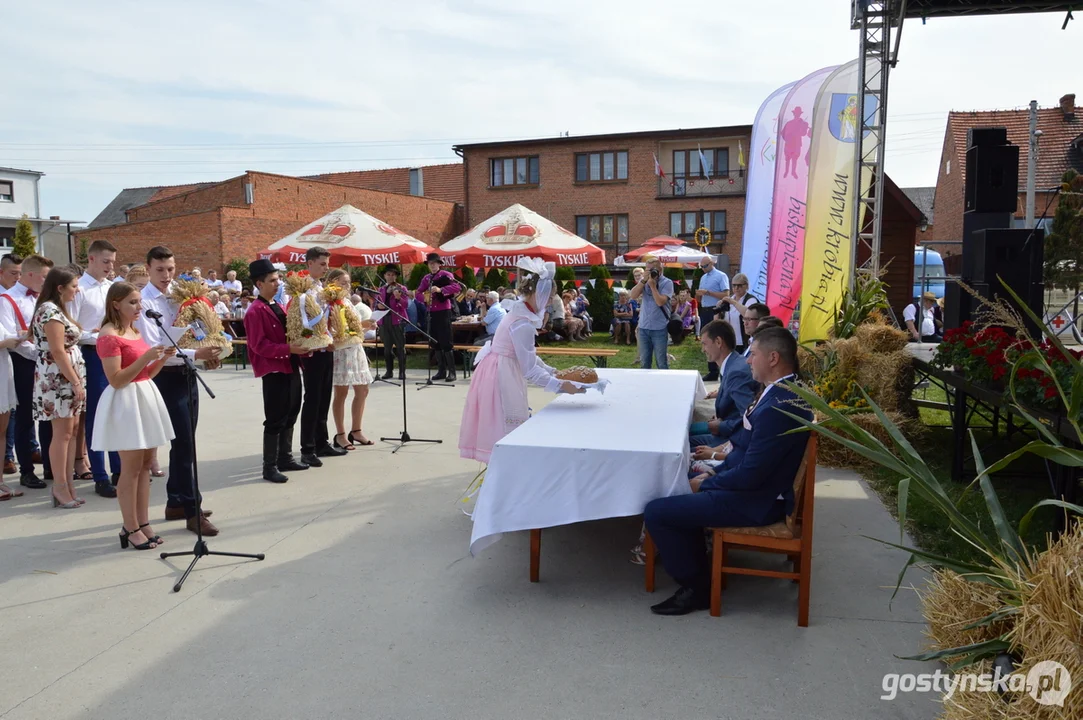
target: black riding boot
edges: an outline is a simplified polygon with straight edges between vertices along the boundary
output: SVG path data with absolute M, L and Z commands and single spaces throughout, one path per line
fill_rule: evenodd
M 280 470 L 291 471 L 300 471 L 309 469 L 309 465 L 293 457 L 292 452 L 292 444 L 294 432 L 294 427 L 292 426 L 285 430 L 278 436 L 277 467 Z
M 273 483 L 284 483 L 288 481 L 288 477 L 281 473 L 276 466 L 276 462 L 279 444 L 279 435 L 271 434 L 264 434 L 263 439 L 263 479 Z
M 436 381 L 441 380 L 445 380 L 447 375 L 447 371 L 445 353 L 438 351 L 435 353 L 439 369 L 438 373 L 432 376 L 432 380 Z
M 445 353 L 445 361 L 447 372 L 444 380 L 447 382 L 455 382 L 457 378 L 456 375 L 456 366 L 454 356 L 454 351 Z
M 385 353 L 385 363 L 386 369 L 382 377 L 384 380 L 389 379 L 393 376 L 394 366 L 394 355 L 392 354 Z

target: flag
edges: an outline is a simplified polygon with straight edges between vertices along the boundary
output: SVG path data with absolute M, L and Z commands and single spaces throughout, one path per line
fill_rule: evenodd
M 655 174 L 659 177 L 664 178 L 666 177 L 664 172 L 661 167 L 656 154 L 652 154 L 654 159 Z
M 812 119 L 812 114 L 819 92 L 836 67 L 828 67 L 810 74 L 794 85 L 780 109 L 778 119 L 778 157 L 775 164 L 774 190 L 768 246 L 767 291 L 765 302 L 784 325 L 788 325 L 800 299 L 804 253 L 810 152 L 815 141 Z
M 855 60 L 837 70 L 825 83 L 815 105 L 813 121 L 817 131 L 813 141 L 809 189 L 805 257 L 801 302 L 800 340 L 804 342 L 826 338 L 834 322 L 836 313 L 853 271 L 853 253 L 856 240 L 852 235 L 856 193 L 855 182 L 859 182 L 862 194 L 867 192 L 872 180 L 871 171 L 866 168 L 855 179 L 856 140 L 862 124 L 858 117 L 857 78 L 859 61 Z M 877 97 L 868 94 L 865 101 L 866 118 L 873 116 L 877 108 Z M 873 130 L 865 140 L 865 153 L 874 152 L 880 139 Z M 880 70 L 878 61 L 870 60 L 866 70 L 867 77 L 875 77 Z
M 707 160 L 702 151 L 699 145 L 697 145 L 698 154 L 700 159 L 701 167 L 705 176 L 709 178 L 710 176 L 710 167 L 707 162 Z
M 738 163 L 740 168 L 743 169 L 746 167 L 745 159 L 742 142 L 739 138 L 738 157 Z
M 751 141 L 753 153 L 746 189 L 746 198 L 741 263 L 740 268 L 750 279 L 749 292 L 757 298 L 766 298 L 767 284 L 768 239 L 770 232 L 771 207 L 775 173 L 775 147 L 777 136 L 777 118 L 783 102 L 795 83 L 791 83 L 776 90 L 761 105 L 754 120 Z
M 606 278 L 605 280 L 608 287 L 612 288 L 614 283 L 614 279 L 610 278 Z
M 597 279 L 592 278 L 588 280 L 588 282 L 589 286 L 593 288 L 595 286 L 596 280 Z

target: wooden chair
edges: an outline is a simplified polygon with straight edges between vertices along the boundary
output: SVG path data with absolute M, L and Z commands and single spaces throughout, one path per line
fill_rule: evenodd
M 710 528 L 713 538 L 710 615 L 717 617 L 721 615 L 721 591 L 725 587 L 725 573 L 789 579 L 799 584 L 798 599 L 798 626 L 808 627 L 811 572 L 815 473 L 817 450 L 817 436 L 810 432 L 805 453 L 794 480 L 794 512 L 783 521 L 770 526 L 739 528 Z M 788 555 L 793 567 L 792 571 L 768 570 L 732 566 L 727 564 L 728 551 L 734 548 L 784 554 Z M 645 586 L 648 592 L 654 592 L 656 551 L 649 533 L 645 537 L 644 550 L 646 555 Z

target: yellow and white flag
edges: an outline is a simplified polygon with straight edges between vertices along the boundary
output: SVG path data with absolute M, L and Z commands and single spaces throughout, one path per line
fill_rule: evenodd
M 854 184 L 857 134 L 860 130 L 857 92 L 858 60 L 840 67 L 825 81 L 815 103 L 808 193 L 799 339 L 802 343 L 827 338 L 845 289 L 854 270 L 852 266 L 853 249 L 852 220 L 856 196 Z M 872 120 L 878 108 L 876 96 L 867 95 L 865 101 L 866 118 Z M 866 154 L 873 153 L 880 139 L 876 133 L 868 132 L 863 146 Z M 865 169 L 860 178 L 862 194 L 866 193 L 872 178 L 870 170 Z M 879 70 L 879 62 L 872 60 L 867 68 L 867 76 L 874 77 Z

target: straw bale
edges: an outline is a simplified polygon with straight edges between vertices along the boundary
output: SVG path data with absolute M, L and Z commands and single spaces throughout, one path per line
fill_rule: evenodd
M 927 625 L 926 634 L 931 640 L 930 649 L 941 650 L 998 638 L 1012 627 L 1009 619 L 994 624 L 966 630 L 966 626 L 997 610 L 1005 604 L 1000 594 L 990 585 L 970 581 L 950 570 L 940 569 L 928 580 L 926 588 L 919 593 Z
M 818 463 L 826 467 L 847 468 L 859 471 L 865 471 L 876 469 L 877 465 L 845 447 L 826 437 L 822 437 L 818 450 Z M 889 434 L 874 412 L 848 414 L 848 419 L 890 447 L 892 443 Z M 886 412 L 887 416 L 903 433 L 911 441 L 923 431 L 921 423 L 895 412 Z M 817 416 L 818 421 L 824 418 Z
M 878 323 L 864 323 L 855 329 L 854 338 L 871 353 L 889 354 L 905 349 L 909 339 L 906 333 L 890 325 Z

